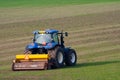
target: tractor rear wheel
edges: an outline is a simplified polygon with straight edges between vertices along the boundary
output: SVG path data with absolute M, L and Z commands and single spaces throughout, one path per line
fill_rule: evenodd
M 70 50 L 66 55 L 65 60 L 65 64 L 68 66 L 72 66 L 76 64 L 77 60 L 77 56 L 75 50 L 71 49 Z
M 55 67 L 58 68 L 65 66 L 64 65 L 64 51 L 60 48 L 58 48 L 56 52 L 55 63 Z

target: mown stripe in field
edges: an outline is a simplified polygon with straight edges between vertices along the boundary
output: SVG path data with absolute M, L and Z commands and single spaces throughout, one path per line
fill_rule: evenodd
M 19 37 L 15 38 L 7 39 L 3 41 L 4 40 L 0 40 L 0 44 L 5 45 L 3 44 L 16 42 L 23 41 L 24 41 L 28 39 L 32 39 L 33 36 L 27 36 L 25 37 Z
M 67 38 L 65 39 L 68 39 L 76 37 L 80 35 L 82 35 L 86 37 L 85 35 L 90 34 L 91 34 L 91 35 L 95 33 L 95 34 L 100 33 L 106 32 L 105 33 L 107 32 L 105 31 L 109 32 L 110 31 L 119 30 L 119 26 L 118 25 L 114 26 L 116 25 L 113 26 L 109 25 L 110 26 L 106 25 L 108 26 L 98 26 L 90 27 L 83 29 L 83 28 L 79 30 L 78 29 L 70 31 L 68 31 L 68 32 L 70 36 Z M 29 36 L 27 37 L 23 37 L 11 39 L 3 40 L 5 41 L 0 41 L 1 46 L 3 46 L 9 44 L 16 44 L 18 42 L 22 43 L 23 41 L 28 42 L 25 40 L 32 39 L 33 36 Z M 81 27 L 80 26 L 80 28 L 81 28 Z
M 26 47 L 19 47 L 15 48 L 11 48 L 4 50 L 0 51 L 1 56 L 4 55 L 2 56 L 6 55 L 4 56 L 11 54 L 13 53 L 11 52 L 15 52 L 20 51 L 22 54 L 24 52 L 24 48 Z
M 100 25 L 102 26 L 96 26 L 98 25 L 93 26 L 85 27 L 85 30 L 84 27 L 79 27 L 79 29 L 74 28 L 76 29 L 73 31 L 69 31 L 71 35 L 72 34 L 78 34 L 79 32 L 79 35 L 82 35 L 83 32 L 83 34 L 86 33 L 95 33 L 99 32 L 97 33 L 103 32 L 110 31 L 108 30 L 113 31 L 111 30 L 115 31 L 113 30 L 119 30 L 120 28 L 120 24 L 116 25 L 102 25 L 104 26 Z
M 120 54 L 117 54 L 113 52 L 113 54 L 104 55 L 100 55 L 92 57 L 86 58 L 92 61 L 104 61 L 111 60 L 115 60 L 115 59 L 119 61 L 120 57 L 119 58 Z
M 98 52 L 92 53 L 92 54 L 78 55 L 79 59 L 85 59 L 85 60 L 89 59 L 90 60 L 99 58 L 100 62 L 104 57 L 110 56 L 112 56 L 103 60 L 116 59 L 120 60 L 119 59 L 119 54 L 120 56 L 119 52 L 120 50 L 118 49 L 112 49 L 110 50 L 106 50 Z M 103 58 L 102 59 L 102 57 L 103 57 Z
M 67 17 L 80 15 L 91 14 L 96 13 L 107 12 L 111 11 L 120 10 L 120 8 L 118 7 L 120 7 L 119 3 L 111 3 L 107 4 L 95 4 L 79 5 L 73 5 L 60 7 L 44 8 L 35 7 L 31 8 L 16 8 L 10 9 L 12 8 L 8 9 L 10 8 L 6 9 L 0 9 L 0 13 L 1 11 L 0 15 L 1 19 L 0 17 L 0 24 L 13 23 L 21 22 L 30 21 L 38 20 L 49 19 L 53 19 Z
M 117 55 L 119 52 L 120 45 L 113 45 L 111 46 L 104 47 L 98 48 L 88 49 L 84 50 L 80 50 L 79 48 L 75 50 L 79 51 L 79 55 L 88 55 L 95 54 L 93 55 L 98 54 L 104 54 L 104 52 L 108 53 L 106 52 L 116 51 Z M 114 54 L 113 52 L 112 54 Z
M 81 33 L 90 31 L 90 32 L 94 31 L 105 30 L 110 29 L 114 29 L 119 28 L 120 24 L 119 23 L 117 24 L 112 24 L 108 25 L 110 24 L 104 25 L 103 24 L 95 25 L 83 26 L 75 27 L 74 30 L 66 30 L 71 33 L 76 33 L 81 32 Z M 73 25 L 73 27 L 74 27 L 74 26 Z
M 68 44 L 72 44 L 71 43 L 75 45 L 79 44 L 83 44 L 88 43 L 102 41 L 110 40 L 115 39 L 113 40 L 118 39 L 120 38 L 120 34 L 119 33 L 115 34 L 111 33 L 111 34 L 102 35 L 94 36 L 96 35 L 92 36 L 88 36 L 83 38 L 75 38 L 68 40 L 67 41 Z
M 92 56 L 88 57 L 87 55 L 87 57 L 83 55 L 84 56 L 79 56 L 79 59 L 77 60 L 79 64 L 80 63 L 90 62 L 97 61 L 101 61 L 114 60 L 119 60 L 119 58 L 120 54 L 110 54 L 108 55 L 103 55 L 91 57 Z
M 92 46 L 90 47 L 99 45 L 104 44 L 117 44 L 117 41 L 119 44 L 120 39 L 112 39 L 110 40 L 106 40 L 93 42 L 88 43 L 80 44 L 77 45 L 76 43 L 76 45 L 72 44 L 72 47 L 76 48 L 79 47 L 80 48 L 84 47 L 88 47 Z
M 49 25 L 49 27 L 45 27 L 45 28 L 49 28 L 51 27 L 59 30 L 64 29 L 66 31 L 74 30 L 73 29 L 73 25 L 76 29 L 77 30 L 81 30 L 86 28 L 86 29 L 90 27 L 96 26 L 97 27 L 99 25 L 103 26 L 104 24 L 104 26 L 119 24 L 120 20 L 119 22 L 119 14 L 120 12 L 119 11 L 115 12 L 117 11 L 113 12 L 108 12 L 104 14 L 104 13 L 97 14 L 97 15 L 95 14 L 91 15 L 79 16 L 64 18 L 52 19 L 43 21 L 39 21 L 35 23 L 33 22 L 35 21 L 31 22 L 28 22 L 28 25 L 27 24 L 26 22 L 22 23 L 10 24 L 2 26 L 4 28 L 0 30 L 0 34 L 4 34 L 5 35 L 0 35 L 1 39 L 1 41 L 4 40 L 12 38 L 17 38 L 18 36 L 21 37 L 30 36 L 31 33 L 29 32 L 32 32 L 34 30 L 40 28 L 38 29 L 42 28 L 42 29 L 44 28 L 39 26 L 47 26 Z M 38 25 L 37 27 L 33 27 L 33 26 L 34 25 L 32 24 Z M 51 26 L 56 26 L 59 25 L 58 27 L 53 27 Z M 25 27 L 30 25 L 32 25 L 32 26 L 28 27 Z M 64 25 L 66 27 L 60 27 Z M 11 30 L 6 30 L 9 29 Z M 9 37 L 8 35 L 9 32 Z M 92 17 L 92 21 L 91 19 Z M 24 25 L 25 24 L 27 25 Z M 17 30 L 18 29 L 20 30 Z
M 17 47 L 20 47 L 26 44 L 27 46 L 27 43 L 31 43 L 30 42 L 28 39 L 27 41 L 25 40 L 26 41 L 15 42 L 3 44 L 0 46 L 0 50 L 5 49 Z
M 91 31 L 87 30 L 89 31 L 84 31 L 83 33 L 83 31 L 75 33 L 70 33 L 69 35 L 71 36 L 69 37 L 68 38 L 68 39 L 79 38 L 83 38 L 91 36 L 96 36 L 110 34 L 114 34 L 118 33 L 116 34 L 120 33 L 120 27 L 116 27 L 118 28 L 113 27 L 112 29 L 107 29 L 109 28 L 104 29 L 103 27 L 103 29 L 95 30 L 89 30 Z M 66 39 L 67 39 L 67 38 L 66 38 Z

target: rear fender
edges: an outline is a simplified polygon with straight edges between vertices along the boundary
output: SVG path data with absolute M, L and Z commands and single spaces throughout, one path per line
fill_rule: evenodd
M 64 48 L 64 50 L 65 56 L 70 50 L 70 48 Z

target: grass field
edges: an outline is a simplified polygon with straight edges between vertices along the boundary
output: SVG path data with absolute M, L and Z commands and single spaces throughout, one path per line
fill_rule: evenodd
M 118 0 L 89 0 L 91 1 L 85 0 L 69 0 L 69 2 L 66 0 L 31 0 L 30 1 L 26 0 L 0 0 L 0 80 L 55 80 L 120 80 L 120 68 L 119 70 L 120 62 L 120 1 Z M 78 58 L 77 65 L 73 67 L 66 67 L 58 69 L 41 71 L 19 71 L 13 72 L 11 69 L 12 60 L 13 60 L 16 54 L 23 53 L 25 46 L 32 41 L 32 31 L 37 29 L 42 30 L 46 29 L 47 28 L 53 28 L 55 29 L 67 31 L 69 34 L 69 36 L 65 38 L 65 42 L 66 46 L 70 46 L 76 50 Z
M 75 4 L 73 5 L 78 4 L 84 4 L 95 3 L 99 3 L 103 2 L 101 3 L 105 2 L 103 3 L 108 2 L 115 2 L 120 0 L 89 0 L 91 1 L 87 0 L 73 0 L 75 1 L 71 0 L 67 1 L 69 0 L 49 0 L 51 1 L 47 0 L 6 0 L 8 1 L 4 0 L 1 0 L 0 3 L 0 7 L 38 7 L 36 6 L 40 7 L 53 6 L 58 6 L 69 5 L 73 4 L 71 5 Z

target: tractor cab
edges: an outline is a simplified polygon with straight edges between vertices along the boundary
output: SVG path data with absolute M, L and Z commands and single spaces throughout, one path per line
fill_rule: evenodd
M 57 44 L 59 44 L 58 33 L 58 31 L 56 30 L 48 30 L 44 31 L 36 31 L 32 32 L 34 33 L 34 36 L 33 43 L 38 43 L 36 44 L 44 45 L 44 46 L 49 43 L 53 43 L 53 42 Z
M 63 37 L 64 39 L 63 34 L 65 34 L 67 37 L 67 33 L 61 33 L 60 34 L 58 30 L 48 29 L 44 31 L 39 31 L 37 30 L 33 32 L 34 36 L 33 41 L 33 43 L 27 45 L 26 48 L 25 52 L 29 52 L 28 51 L 33 54 L 39 53 L 39 54 L 43 53 L 47 53 L 48 50 L 51 49 L 55 48 L 57 46 L 61 46 L 61 48 L 64 48 L 64 44 Z

